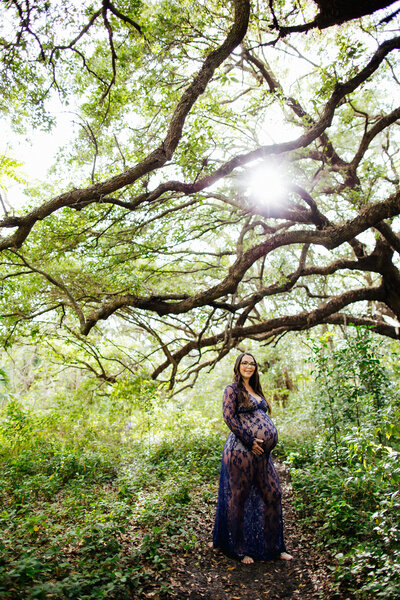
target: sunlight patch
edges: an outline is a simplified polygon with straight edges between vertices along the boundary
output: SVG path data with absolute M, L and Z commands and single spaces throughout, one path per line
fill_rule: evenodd
M 280 165 L 271 163 L 264 163 L 251 171 L 246 179 L 245 186 L 245 194 L 250 200 L 255 201 L 260 204 L 279 204 L 285 201 L 288 194 L 287 177 L 284 171 Z

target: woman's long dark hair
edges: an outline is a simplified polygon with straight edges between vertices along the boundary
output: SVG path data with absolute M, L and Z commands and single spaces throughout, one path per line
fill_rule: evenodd
M 240 373 L 240 365 L 244 356 L 248 356 L 252 358 L 256 366 L 252 375 L 249 380 L 250 385 L 256 394 L 266 399 L 268 407 L 268 412 L 271 413 L 272 411 L 271 405 L 267 398 L 265 398 L 260 382 L 257 362 L 253 355 L 248 352 L 243 352 L 237 358 L 234 367 L 234 376 L 233 381 L 236 385 L 238 389 L 238 404 L 249 408 L 251 405 L 249 394 L 244 385 L 243 379 Z

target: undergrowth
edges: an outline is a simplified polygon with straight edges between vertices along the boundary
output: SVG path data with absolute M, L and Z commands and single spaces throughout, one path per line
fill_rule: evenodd
M 42 412 L 24 409 L 21 403 L 11 398 L 1 412 L 0 429 L 0 597 L 5 600 L 27 600 L 44 598 L 80 600 L 108 599 L 112 600 L 139 597 L 149 589 L 161 594 L 168 592 L 166 575 L 172 554 L 190 550 L 197 542 L 196 526 L 190 515 L 198 503 L 207 507 L 208 486 L 212 485 L 219 469 L 222 441 L 220 435 L 202 429 L 198 421 L 190 423 L 189 417 L 181 424 L 185 433 L 169 425 L 176 416 L 176 408 L 163 408 L 163 418 L 168 427 L 158 428 L 158 439 L 147 437 L 135 438 L 131 428 L 119 427 L 109 418 L 108 429 L 99 417 L 97 427 L 89 416 L 86 427 L 81 423 L 77 429 L 73 408 L 61 418 L 59 410 Z M 145 414 L 136 414 L 136 420 L 146 420 L 148 431 L 149 419 L 161 421 L 155 406 Z M 117 419 L 121 425 L 121 414 Z
M 332 349 L 327 337 L 312 348 L 312 369 L 305 386 L 306 393 L 297 401 L 304 415 L 297 414 L 298 419 L 307 419 L 312 436 L 304 437 L 292 435 L 293 417 L 296 406 L 281 419 L 281 440 L 280 451 L 290 465 L 297 512 L 302 524 L 311 529 L 320 548 L 327 549 L 333 557 L 331 568 L 336 582 L 338 599 L 353 597 L 359 600 L 393 600 L 400 597 L 400 428 L 400 404 L 398 384 L 398 355 L 382 354 L 377 343 L 365 330 L 357 329 L 344 342 Z

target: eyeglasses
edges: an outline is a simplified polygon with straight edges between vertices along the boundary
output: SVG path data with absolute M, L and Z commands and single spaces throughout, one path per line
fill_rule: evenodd
M 256 365 L 254 362 L 252 362 L 242 361 L 240 364 L 242 365 L 240 366 L 247 366 L 254 367 L 255 369 Z

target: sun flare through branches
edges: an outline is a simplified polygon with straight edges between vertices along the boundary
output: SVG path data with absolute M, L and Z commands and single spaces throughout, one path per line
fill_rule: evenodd
M 288 184 L 287 175 L 281 165 L 270 163 L 265 163 L 254 168 L 243 182 L 246 197 L 252 201 L 262 205 L 278 205 L 285 202 L 288 194 Z

